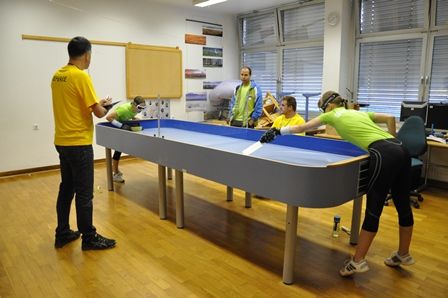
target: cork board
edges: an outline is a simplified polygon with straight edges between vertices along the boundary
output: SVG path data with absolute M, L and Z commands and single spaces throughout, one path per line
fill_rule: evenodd
M 127 98 L 131 99 L 138 95 L 148 98 L 164 98 L 173 99 L 182 97 L 182 52 L 179 48 L 137 45 L 131 43 L 126 45 L 126 92 Z

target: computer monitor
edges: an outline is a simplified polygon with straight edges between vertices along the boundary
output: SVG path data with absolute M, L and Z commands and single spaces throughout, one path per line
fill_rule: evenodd
M 427 102 L 411 101 L 403 101 L 401 105 L 400 117 L 400 121 L 405 121 L 408 117 L 413 116 L 418 116 L 422 118 L 425 123 L 426 123 L 427 116 L 428 104 Z
M 429 103 L 428 105 L 428 109 L 426 125 L 427 128 L 442 130 L 448 130 L 448 102 L 444 103 Z

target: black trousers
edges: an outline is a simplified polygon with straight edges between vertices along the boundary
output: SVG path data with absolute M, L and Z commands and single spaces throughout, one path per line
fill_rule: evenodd
M 370 158 L 369 171 L 370 182 L 368 186 L 366 207 L 363 225 L 363 229 L 372 232 L 377 232 L 379 223 L 379 219 L 383 210 L 385 200 L 390 190 L 399 219 L 399 225 L 404 227 L 413 225 L 413 216 L 409 198 L 410 193 L 411 173 L 411 159 L 406 148 L 396 139 L 379 140 L 373 143 L 369 147 Z
M 88 238 L 96 234 L 96 229 L 93 225 L 93 186 L 94 180 L 93 149 L 91 145 L 84 146 L 55 146 L 59 154 L 60 164 L 61 181 L 58 194 L 56 207 L 58 224 L 56 230 L 56 236 L 62 236 L 70 231 L 69 219 L 72 200 L 75 195 L 75 201 L 78 230 L 83 234 L 83 238 Z

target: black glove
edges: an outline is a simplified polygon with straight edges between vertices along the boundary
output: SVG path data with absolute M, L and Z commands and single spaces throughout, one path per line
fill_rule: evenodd
M 127 124 L 123 124 L 121 128 L 121 129 L 125 130 L 132 131 L 131 126 L 130 126 Z
M 269 143 L 273 141 L 279 135 L 281 135 L 280 130 L 276 128 L 271 128 L 267 131 L 266 131 L 260 139 L 260 142 L 263 143 Z

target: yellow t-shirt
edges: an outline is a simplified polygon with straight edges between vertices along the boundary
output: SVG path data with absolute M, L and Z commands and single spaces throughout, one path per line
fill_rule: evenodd
M 92 105 L 99 102 L 91 80 L 88 74 L 73 65 L 66 65 L 55 72 L 51 82 L 53 106 L 53 110 L 55 125 L 54 145 L 67 146 L 92 145 L 93 135 Z
M 295 114 L 294 116 L 290 118 L 286 118 L 284 114 L 282 114 L 274 120 L 272 127 L 279 129 L 283 127 L 296 125 L 300 125 L 304 123 L 305 123 L 305 121 L 299 114 Z M 305 133 L 301 133 L 297 135 L 305 135 Z

